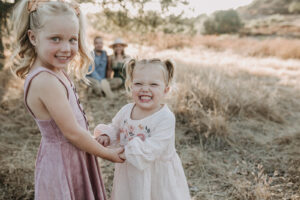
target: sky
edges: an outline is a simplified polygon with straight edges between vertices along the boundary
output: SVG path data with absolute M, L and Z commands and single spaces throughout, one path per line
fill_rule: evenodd
M 239 7 L 242 6 L 250 4 L 253 0 L 187 0 L 188 3 L 189 1 L 189 5 L 185 6 L 186 5 L 180 5 L 176 7 L 173 7 L 169 8 L 169 13 L 167 14 L 173 14 L 177 15 L 184 11 L 184 16 L 187 17 L 193 17 L 197 16 L 201 14 L 210 14 L 217 10 L 225 10 L 233 8 L 234 9 Z M 101 9 L 96 7 L 93 5 L 89 3 L 85 3 L 81 4 L 82 11 L 86 13 L 95 13 L 101 11 Z M 158 0 L 154 0 L 145 5 L 145 10 L 160 10 L 160 6 L 159 5 Z M 135 15 L 137 12 L 137 10 L 133 8 L 129 8 L 132 15 Z M 119 8 L 117 7 L 115 7 L 110 9 L 114 10 L 116 10 Z
M 238 7 L 250 4 L 253 0 L 188 0 L 189 4 L 188 6 L 184 7 L 184 11 L 185 11 L 187 17 L 192 17 L 197 16 L 201 14 L 210 14 L 217 10 L 226 10 L 232 8 L 238 8 Z M 172 11 L 179 14 L 182 8 L 173 8 Z

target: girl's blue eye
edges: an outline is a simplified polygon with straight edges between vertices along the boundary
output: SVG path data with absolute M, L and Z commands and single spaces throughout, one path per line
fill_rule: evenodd
M 134 85 L 139 86 L 143 84 L 136 82 L 138 83 L 134 83 Z
M 158 84 L 156 83 L 152 83 L 151 86 L 158 86 Z
M 60 38 L 58 37 L 57 37 L 50 38 L 53 40 L 51 41 L 58 42 L 60 41 Z
M 73 43 L 77 42 L 77 39 L 76 38 L 73 38 L 69 41 Z

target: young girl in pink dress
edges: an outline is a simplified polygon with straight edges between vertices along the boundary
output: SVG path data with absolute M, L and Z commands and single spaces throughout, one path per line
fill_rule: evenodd
M 94 140 L 89 131 L 86 116 L 80 103 L 73 83 L 65 73 L 66 68 L 76 76 L 84 80 L 91 59 L 84 40 L 85 36 L 83 16 L 78 6 L 62 1 L 35 1 L 21 0 L 14 11 L 14 23 L 17 43 L 16 57 L 22 60 L 15 70 L 16 75 L 25 79 L 24 92 L 25 105 L 35 120 L 40 130 L 42 137 L 35 168 L 35 199 L 48 200 L 106 200 L 105 191 L 97 161 L 96 156 L 115 162 L 124 162 L 119 156 L 123 149 L 107 149 Z
M 126 88 L 131 94 L 133 102 L 126 105 L 118 112 L 109 125 L 100 124 L 95 129 L 94 134 L 99 142 L 105 146 L 113 144 L 122 145 L 125 149 L 123 157 L 127 160 L 122 164 L 116 164 L 113 185 L 112 195 L 111 200 L 189 200 L 190 198 L 188 186 L 181 162 L 175 148 L 175 117 L 168 107 L 163 101 L 170 88 L 174 75 L 174 65 L 168 60 L 163 62 L 154 58 L 153 60 L 143 60 L 139 61 L 133 60 L 129 61 L 126 65 Z

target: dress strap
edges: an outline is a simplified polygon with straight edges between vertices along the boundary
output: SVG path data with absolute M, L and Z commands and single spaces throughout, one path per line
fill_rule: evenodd
M 32 116 L 36 119 L 36 117 L 28 105 L 27 100 L 28 93 L 32 80 L 38 75 L 42 72 L 46 72 L 56 77 L 62 84 L 65 88 L 67 92 L 67 97 L 69 101 L 69 92 L 68 88 L 62 79 L 60 78 L 53 72 L 52 71 L 42 67 L 40 67 L 35 70 L 34 70 L 28 74 L 25 80 L 24 87 L 24 100 L 26 108 L 28 109 Z
M 83 116 L 85 120 L 87 130 L 88 130 L 89 124 L 87 120 L 86 114 L 81 103 L 79 99 L 79 95 L 78 94 L 75 86 L 73 82 L 72 81 L 65 72 L 64 70 L 63 73 L 68 80 L 71 86 L 71 88 L 73 91 L 74 95 L 76 99 L 76 104 L 77 102 L 78 107 L 83 115 Z

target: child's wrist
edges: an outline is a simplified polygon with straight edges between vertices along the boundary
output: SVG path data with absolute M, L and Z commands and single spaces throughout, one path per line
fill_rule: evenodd
M 112 151 L 108 148 L 104 147 L 104 149 L 103 153 L 101 157 L 104 159 L 109 160 L 109 157 L 110 159 L 112 155 Z

